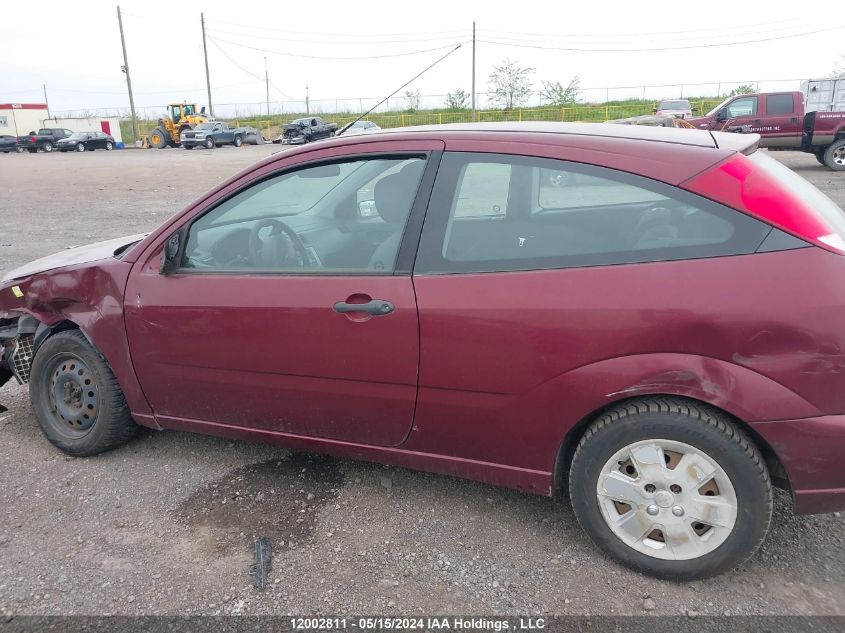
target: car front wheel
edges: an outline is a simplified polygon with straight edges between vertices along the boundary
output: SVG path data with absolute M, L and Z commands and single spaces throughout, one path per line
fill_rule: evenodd
M 640 572 L 671 580 L 689 580 L 712 576 L 728 570 L 750 557 L 764 540 L 772 515 L 772 494 L 768 470 L 757 448 L 730 417 L 712 407 L 680 398 L 648 399 L 634 401 L 605 412 L 586 432 L 578 446 L 571 465 L 569 481 L 570 496 L 577 519 L 594 542 L 614 559 Z
M 207 149 L 211 149 L 215 147 L 214 140 L 210 137 L 209 137 L 205 139 L 204 145 Z
M 116 378 L 105 360 L 79 330 L 66 330 L 49 337 L 38 350 L 32 363 L 29 387 L 31 404 L 43 432 L 49 441 L 65 453 L 76 456 L 90 456 L 119 446 L 130 440 L 137 433 L 137 426 L 132 419 L 126 402 Z
M 76 151 L 80 152 L 84 152 L 85 151 L 85 147 L 83 143 L 78 143 L 76 146 Z

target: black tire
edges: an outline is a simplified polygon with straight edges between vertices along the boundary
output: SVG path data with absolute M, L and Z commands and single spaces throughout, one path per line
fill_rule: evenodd
M 207 149 L 213 149 L 215 146 L 213 139 L 211 137 L 207 137 L 204 142 L 204 147 Z
M 162 149 L 168 146 L 169 136 L 162 128 L 158 127 L 149 134 L 149 142 L 151 147 L 158 149 Z
M 824 165 L 833 170 L 838 171 L 845 171 L 845 139 L 840 139 L 835 141 L 825 149 L 823 156 Z
M 85 151 L 85 147 L 83 143 L 80 142 L 79 144 L 78 142 L 75 148 L 77 152 L 83 152 Z
M 53 151 L 53 144 L 50 142 L 45 142 L 42 147 L 42 148 L 45 153 L 49 153 Z
M 679 581 L 705 578 L 727 571 L 752 556 L 766 537 L 772 514 L 772 492 L 768 471 L 762 457 L 752 442 L 730 417 L 712 407 L 681 398 L 646 398 L 633 401 L 607 411 L 588 429 L 579 443 L 570 468 L 569 489 L 572 506 L 579 523 L 597 546 L 618 562 L 640 572 L 662 578 Z M 661 440 L 687 444 L 716 463 L 728 477 L 735 493 L 737 510 L 735 522 L 726 539 L 712 551 L 686 560 L 667 560 L 643 553 L 626 543 L 612 531 L 602 513 L 597 494 L 597 488 L 603 467 L 621 450 L 635 443 L 649 440 Z
M 120 446 L 133 438 L 139 428 L 132 419 L 118 381 L 105 360 L 79 330 L 66 330 L 49 337 L 38 350 L 32 363 L 29 387 L 31 403 L 36 417 L 46 438 L 63 452 L 77 457 L 94 455 Z
M 32 147 L 34 148 L 27 148 L 28 153 L 37 153 L 38 150 L 37 147 Z
M 235 135 L 233 143 L 235 147 L 241 147 L 243 143 L 242 137 L 239 135 Z
M 825 164 L 824 156 L 824 152 L 822 151 L 818 151 L 813 153 L 818 163 L 824 166 Z
M 111 141 L 107 141 L 105 147 L 105 148 L 107 151 L 111 151 L 113 148 L 113 144 Z
M 191 150 L 195 147 L 192 145 L 183 145 L 184 149 L 189 150 Z

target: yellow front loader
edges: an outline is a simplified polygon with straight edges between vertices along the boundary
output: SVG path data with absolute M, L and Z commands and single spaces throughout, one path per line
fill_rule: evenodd
M 168 116 L 158 120 L 157 126 L 148 135 L 149 146 L 155 148 L 176 147 L 180 146 L 180 134 L 186 129 L 191 129 L 201 123 L 208 121 L 208 117 L 205 113 L 205 107 L 198 111 L 197 105 L 182 102 L 167 104 Z

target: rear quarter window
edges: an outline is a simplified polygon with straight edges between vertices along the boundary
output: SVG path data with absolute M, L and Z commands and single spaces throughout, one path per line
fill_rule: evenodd
M 692 259 L 754 253 L 772 229 L 767 223 L 691 193 L 650 179 L 611 169 L 548 159 L 473 153 L 447 153 L 439 170 L 421 241 L 417 272 L 487 272 L 565 268 Z

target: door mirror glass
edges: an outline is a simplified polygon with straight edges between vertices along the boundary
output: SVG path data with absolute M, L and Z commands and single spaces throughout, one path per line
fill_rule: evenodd
M 181 240 L 181 230 L 170 237 L 165 244 L 160 269 L 161 274 L 168 274 L 174 271 L 178 266 L 178 260 L 180 252 Z
M 722 121 L 726 120 L 727 116 L 727 113 L 725 109 L 720 109 L 716 114 L 716 120 L 718 121 Z
M 378 215 L 376 204 L 374 200 L 363 200 L 358 203 L 359 215 L 362 218 L 374 217 L 374 216 Z

